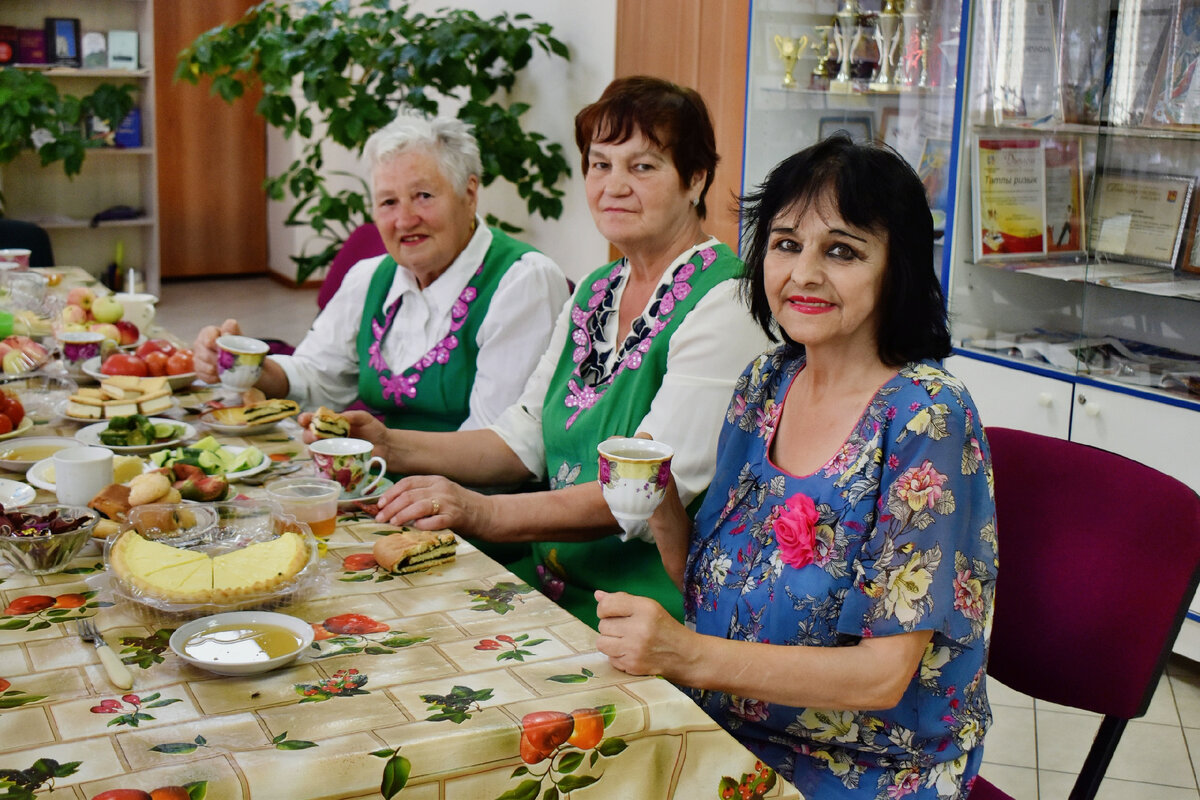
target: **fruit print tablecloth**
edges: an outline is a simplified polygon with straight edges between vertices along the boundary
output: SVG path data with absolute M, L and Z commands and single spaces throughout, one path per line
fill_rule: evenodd
M 282 609 L 313 624 L 317 639 L 302 661 L 285 670 L 244 678 L 221 677 L 190 667 L 171 654 L 166 639 L 180 621 L 117 602 L 107 589 L 99 550 L 87 549 L 64 574 L 36 578 L 0 571 L 0 795 L 16 798 L 141 798 L 191 798 L 277 800 L 398 797 L 404 800 L 551 800 L 555 798 L 799 798 L 795 789 L 766 769 L 667 681 L 615 672 L 594 648 L 594 632 L 470 545 L 461 542 L 456 562 L 418 575 L 393 576 L 379 572 L 370 555 L 373 540 L 390 530 L 363 514 L 347 513 L 328 542 L 321 582 L 306 600 Z M 126 692 L 110 685 L 93 649 L 76 638 L 71 620 L 91 616 L 134 674 L 134 687 Z M 267 435 L 228 442 L 255 444 L 279 461 L 305 456 L 296 425 L 288 424 Z

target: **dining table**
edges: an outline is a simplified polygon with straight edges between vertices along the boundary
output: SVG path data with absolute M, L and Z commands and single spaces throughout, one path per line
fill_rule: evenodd
M 391 574 L 373 561 L 373 543 L 400 528 L 374 521 L 369 504 L 344 503 L 331 536 L 321 540 L 318 571 L 307 590 L 276 609 L 310 624 L 315 638 L 298 660 L 278 670 L 247 676 L 220 676 L 182 661 L 168 645 L 169 635 L 189 618 L 134 602 L 114 590 L 99 540 L 94 540 L 59 573 L 34 577 L 0 564 L 0 794 L 11 798 L 277 800 L 398 797 L 408 800 L 553 800 L 557 798 L 801 798 L 799 793 L 705 714 L 688 695 L 662 677 L 630 675 L 615 669 L 596 648 L 597 633 L 459 536 L 454 561 L 412 574 Z M 312 466 L 294 418 L 251 437 L 211 432 L 196 417 L 214 399 L 215 389 L 198 382 L 176 391 L 173 415 L 227 445 L 257 446 L 274 469 L 299 462 L 301 475 Z M 76 620 L 90 618 L 133 675 L 132 689 L 112 685 L 94 647 L 77 636 Z M 42 422 L 27 434 L 73 436 L 80 424 L 61 417 Z M 231 495 L 263 499 L 263 486 L 232 483 Z M 54 493 L 39 488 L 36 502 L 54 502 Z M 67 284 L 89 280 L 75 273 Z

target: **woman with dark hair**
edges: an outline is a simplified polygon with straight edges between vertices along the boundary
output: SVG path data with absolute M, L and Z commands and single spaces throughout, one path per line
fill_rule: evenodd
M 533 554 L 509 567 L 587 623 L 596 625 L 594 589 L 624 589 L 653 597 L 681 620 L 683 598 L 663 566 L 648 530 L 640 538 L 623 534 L 605 503 L 598 483 L 596 445 L 608 437 L 644 433 L 672 444 L 679 495 L 686 505 L 699 498 L 712 478 L 719 423 L 738 372 L 767 342 L 737 297 L 742 263 L 729 248 L 704 232 L 705 199 L 718 159 L 713 128 L 704 102 L 697 92 L 656 78 L 634 77 L 616 80 L 576 117 L 576 138 L 581 154 L 588 204 L 598 229 L 624 256 L 587 276 L 562 311 L 548 348 L 518 400 L 487 430 L 442 433 L 388 430 L 365 414 L 350 414 L 353 435 L 372 440 L 392 470 L 410 474 L 383 495 L 377 520 L 429 529 L 448 528 L 484 542 L 529 543 Z M 532 478 L 548 478 L 550 491 L 504 495 L 479 493 L 462 487 L 513 484 Z
M 693 527 L 671 490 L 650 522 L 666 567 L 684 591 L 689 628 L 675 622 L 649 598 L 599 592 L 600 648 L 617 668 L 637 674 L 660 674 L 687 688 L 707 712 L 810 798 L 965 798 L 981 762 L 983 734 L 990 722 L 984 676 L 997 558 L 990 460 L 981 422 L 965 387 L 939 365 L 950 349 L 941 291 L 931 266 L 933 230 L 921 183 L 911 168 L 890 150 L 834 136 L 783 161 L 744 203 L 749 229 L 745 286 L 756 320 L 784 344 L 753 362 L 738 381 L 718 446 L 717 473 Z

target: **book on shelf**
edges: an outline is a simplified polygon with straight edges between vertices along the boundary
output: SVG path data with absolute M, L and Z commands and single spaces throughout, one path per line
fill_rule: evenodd
M 108 67 L 107 42 L 106 32 L 93 30 L 84 32 L 82 39 L 82 67 L 90 69 L 102 69 Z
M 80 23 L 78 18 L 64 18 L 46 17 L 45 21 L 46 53 L 48 63 L 58 66 L 73 67 L 79 67 L 82 62 L 80 49 Z
M 108 36 L 108 68 L 115 69 L 138 70 L 139 49 L 138 32 L 130 30 L 110 30 Z
M 142 147 L 142 132 L 141 113 L 139 108 L 134 107 L 120 124 L 115 132 L 114 142 L 117 147 L 128 148 Z
M 18 51 L 17 64 L 38 65 L 47 63 L 45 31 L 38 29 L 23 29 L 18 29 Z

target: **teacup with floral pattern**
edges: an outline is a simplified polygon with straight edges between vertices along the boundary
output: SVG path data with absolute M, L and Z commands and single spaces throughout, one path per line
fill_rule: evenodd
M 643 529 L 646 522 L 661 502 L 669 479 L 673 449 L 664 443 L 642 438 L 615 438 L 604 441 L 597 446 L 599 454 L 599 478 L 604 498 L 611 512 L 626 533 L 634 536 Z
M 384 477 L 386 465 L 382 457 L 372 456 L 374 444 L 364 439 L 336 437 L 316 440 L 308 446 L 318 474 L 342 485 L 346 496 L 367 497 L 377 487 Z M 378 474 L 372 475 L 374 468 L 378 468 Z
M 269 350 L 269 346 L 263 341 L 240 335 L 221 335 L 216 342 L 218 353 L 217 373 L 222 386 L 234 392 L 243 392 L 253 387 L 261 375 L 263 362 Z

